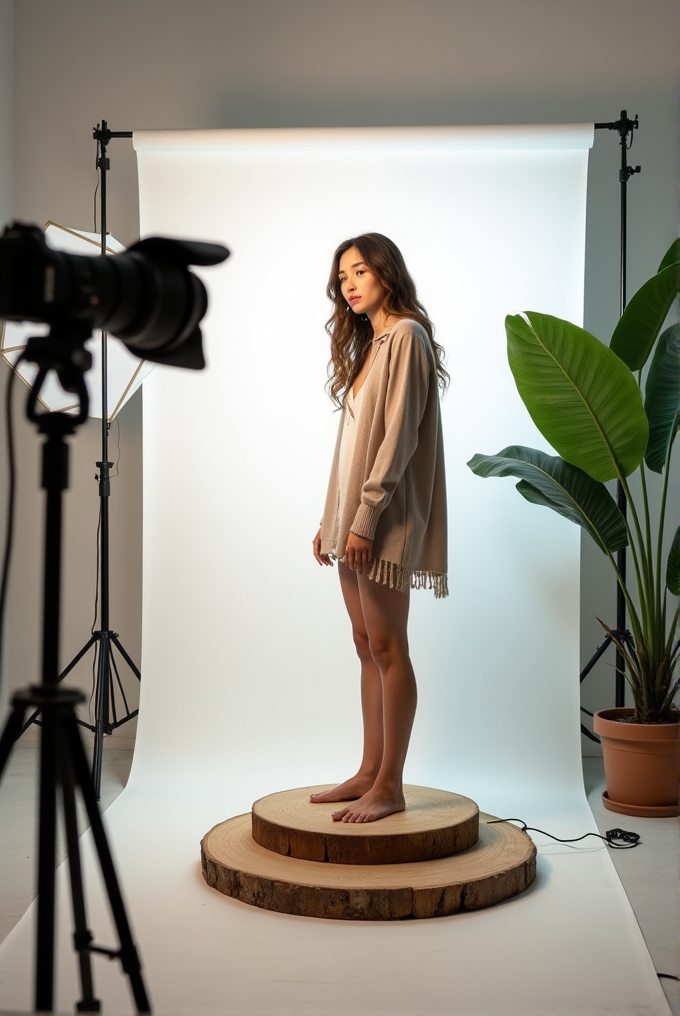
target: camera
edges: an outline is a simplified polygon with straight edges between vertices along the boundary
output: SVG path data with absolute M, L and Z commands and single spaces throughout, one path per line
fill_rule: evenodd
M 113 256 L 93 257 L 56 251 L 47 245 L 42 231 L 36 226 L 13 222 L 6 227 L 0 239 L 0 318 L 45 322 L 64 331 L 70 324 L 105 330 L 123 341 L 127 348 L 139 358 L 168 365 L 197 369 L 205 367 L 199 323 L 207 311 L 207 293 L 201 280 L 189 270 L 189 265 L 206 266 L 222 263 L 229 255 L 227 248 L 219 244 L 154 237 L 141 240 L 122 253 Z

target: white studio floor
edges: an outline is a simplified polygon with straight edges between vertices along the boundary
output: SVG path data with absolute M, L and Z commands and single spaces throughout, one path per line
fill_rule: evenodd
M 199 786 L 152 787 L 134 779 L 134 770 L 129 785 L 107 810 L 106 821 L 154 1010 L 162 1014 L 365 1014 L 635 1014 L 666 1015 L 671 1012 L 637 922 L 606 847 L 592 840 L 576 847 L 553 845 L 539 835 L 538 881 L 525 895 L 489 910 L 434 920 L 377 924 L 315 920 L 263 912 L 222 896 L 204 885 L 199 868 L 199 839 L 210 826 L 243 808 L 243 786 L 236 792 L 225 779 L 207 779 Z M 32 1002 L 33 906 L 0 945 L 0 1005 L 5 1010 L 28 1011 Z M 68 905 L 60 907 L 57 1009 L 70 1012 L 78 995 Z M 134 1012 L 128 986 L 117 964 L 95 959 L 96 987 L 107 1014 Z M 564 836 L 597 829 L 585 796 L 561 813 L 524 814 L 527 821 Z M 100 944 L 115 944 L 86 834 L 84 838 L 90 923 Z M 669 853 L 645 854 L 645 844 L 625 854 L 627 870 L 636 865 L 650 877 L 650 863 L 663 882 L 673 879 Z M 605 813 L 605 828 L 621 826 L 644 832 L 639 821 Z M 0 806 L 11 792 L 11 762 Z M 670 942 L 664 971 L 671 973 L 673 949 Z M 673 820 L 661 820 L 660 833 L 674 828 Z M 677 986 L 667 980 L 670 999 Z M 66 900 L 63 865 L 60 883 Z M 597 811 L 598 791 L 591 796 Z

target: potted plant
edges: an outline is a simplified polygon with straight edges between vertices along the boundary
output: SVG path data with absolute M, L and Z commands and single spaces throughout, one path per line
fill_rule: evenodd
M 559 455 L 521 446 L 506 447 L 496 455 L 475 455 L 467 465 L 481 477 L 516 476 L 518 491 L 527 501 L 550 508 L 584 528 L 608 558 L 625 599 L 632 642 L 622 639 L 601 621 L 625 659 L 625 676 L 633 695 L 634 709 L 608 709 L 595 714 L 595 728 L 602 738 L 607 790 L 602 799 L 608 808 L 629 814 L 678 815 L 678 778 L 680 774 L 680 716 L 673 702 L 680 680 L 673 677 L 680 653 L 677 602 L 669 599 L 680 595 L 680 526 L 666 548 L 664 542 L 671 454 L 680 423 L 680 323 L 661 331 L 680 288 L 680 240 L 673 243 L 655 274 L 631 299 L 614 331 L 609 347 L 580 327 L 558 318 L 531 312 L 506 318 L 509 363 L 520 395 L 537 427 Z M 619 479 L 628 509 L 624 515 L 604 483 Z M 621 547 L 629 547 L 628 579 L 623 578 L 614 555 Z M 630 753 L 633 765 L 628 772 L 618 776 L 618 762 Z M 654 473 L 658 507 L 653 511 L 650 482 Z M 644 383 L 641 371 L 652 356 Z

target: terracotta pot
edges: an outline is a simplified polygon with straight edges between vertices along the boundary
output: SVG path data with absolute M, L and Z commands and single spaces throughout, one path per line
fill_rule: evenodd
M 602 795 L 604 806 L 609 810 L 625 814 L 649 817 L 666 817 L 680 814 L 678 791 L 680 776 L 680 720 L 667 724 L 638 724 L 618 722 L 616 718 L 623 715 L 632 715 L 633 710 L 629 708 L 614 708 L 596 712 L 594 719 L 594 730 L 600 737 L 602 743 L 607 791 Z

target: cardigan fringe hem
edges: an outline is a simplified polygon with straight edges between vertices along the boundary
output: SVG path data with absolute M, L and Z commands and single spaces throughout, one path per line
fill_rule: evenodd
M 405 568 L 393 562 L 382 560 L 374 560 L 368 573 L 367 578 L 401 592 L 405 592 L 409 587 L 413 589 L 429 588 L 433 590 L 435 598 L 444 598 L 449 594 L 447 575 L 442 573 Z

